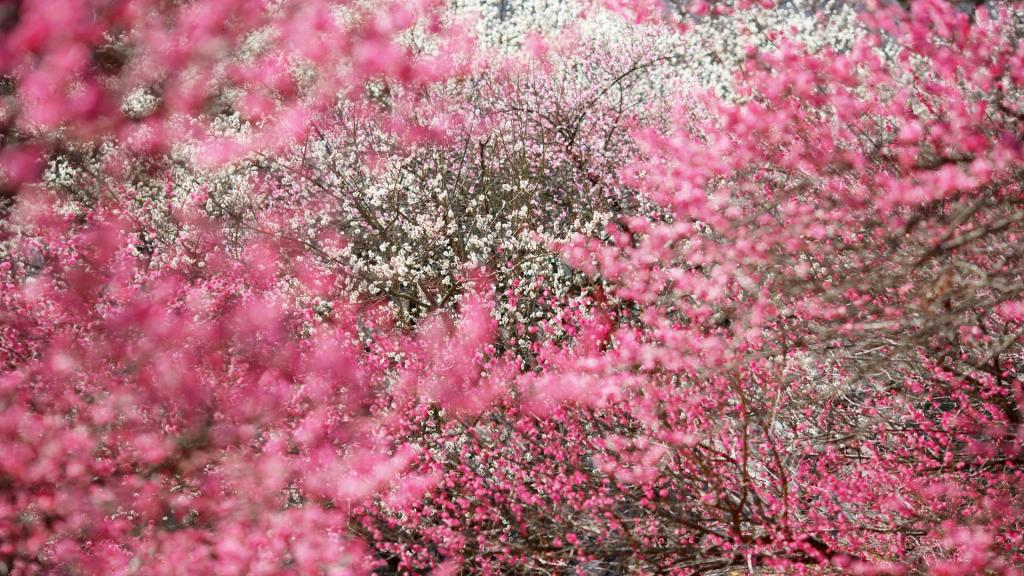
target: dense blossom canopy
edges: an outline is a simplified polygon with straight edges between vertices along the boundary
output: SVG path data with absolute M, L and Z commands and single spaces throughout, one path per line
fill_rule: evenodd
M 352 0 L 0 0 L 0 574 L 857 574 L 1024 575 L 1024 9 L 1011 2 L 800 0 L 782 2 L 643 0 L 416 1 Z

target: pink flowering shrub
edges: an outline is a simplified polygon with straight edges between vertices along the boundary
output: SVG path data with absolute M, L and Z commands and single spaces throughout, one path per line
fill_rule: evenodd
M 342 573 L 367 571 L 373 563 L 347 529 L 352 506 L 392 479 L 414 455 L 413 446 L 394 447 L 380 431 L 393 416 L 378 404 L 391 382 L 386 373 L 390 362 L 372 341 L 389 339 L 389 329 L 368 312 L 340 311 L 311 330 L 314 312 L 294 305 L 299 292 L 323 293 L 331 287 L 330 277 L 284 269 L 295 250 L 270 244 L 248 246 L 238 258 L 225 255 L 217 229 L 208 226 L 193 239 L 210 254 L 202 265 L 153 268 L 128 249 L 133 230 L 114 207 L 101 207 L 81 220 L 53 215 L 53 206 L 33 197 L 14 212 L 3 270 L 4 308 L 0 433 L 3 443 L 0 558 L 9 572 L 23 574 L 63 571 L 101 573 Z M 464 364 L 432 372 L 432 397 L 439 406 L 458 406 L 452 386 L 473 387 L 480 375 L 474 363 L 492 323 L 486 314 L 467 313 L 456 329 L 467 339 L 439 342 L 441 335 L 428 332 L 402 346 L 406 354 L 438 355 L 440 350 Z M 277 283 L 283 273 L 303 280 L 283 287 Z M 421 381 L 412 366 L 402 377 Z
M 1012 5 L 921 0 L 905 4 L 851 3 L 812 15 L 825 28 L 857 16 L 843 42 L 805 43 L 797 26 L 775 26 L 774 6 L 739 2 L 582 2 L 578 22 L 495 44 L 454 6 L 436 2 L 0 2 L 0 447 L 0 574 L 1023 574 L 1024 570 L 1024 53 L 1022 12 Z M 685 36 L 733 29 L 738 66 L 726 88 L 684 79 Z
M 862 573 L 1020 574 L 1022 449 L 1021 318 L 1007 314 L 1020 301 L 1021 53 L 1011 13 L 964 13 L 945 3 L 925 1 L 908 12 L 887 7 L 864 17 L 870 34 L 845 53 L 811 53 L 783 40 L 774 52 L 752 53 L 736 84 L 738 101 L 680 106 L 669 130 L 641 129 L 635 135 L 645 153 L 622 173 L 622 180 L 665 208 L 666 219 L 624 218 L 602 239 L 585 239 L 565 248 L 569 263 L 610 283 L 613 297 L 589 313 L 573 348 L 551 347 L 539 373 L 519 378 L 520 399 L 482 418 L 434 423 L 426 431 L 444 442 L 424 459 L 426 469 L 447 478 L 414 512 L 395 517 L 386 504 L 377 512 L 380 547 L 396 555 L 396 566 L 422 569 L 443 558 L 463 556 L 470 572 L 703 573 L 735 567 L 783 573 L 816 570 Z M 891 59 L 876 52 L 883 45 L 900 47 Z

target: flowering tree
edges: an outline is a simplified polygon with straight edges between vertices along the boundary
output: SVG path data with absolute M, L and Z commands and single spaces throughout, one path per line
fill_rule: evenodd
M 645 151 L 622 178 L 670 212 L 666 221 L 627 217 L 609 229 L 609 240 L 584 240 L 565 251 L 570 263 L 611 283 L 614 297 L 584 318 L 575 348 L 551 349 L 540 375 L 521 378 L 516 387 L 528 398 L 481 418 L 429 424 L 445 440 L 423 465 L 449 480 L 411 513 L 395 516 L 384 507 L 377 538 L 408 564 L 433 562 L 428 541 L 451 557 L 469 554 L 471 570 L 702 573 L 734 566 L 789 571 L 816 569 L 880 573 L 1018 573 L 1021 562 L 1021 427 L 1020 108 L 1021 56 L 1017 15 L 1002 7 L 965 12 L 939 2 L 878 9 L 863 18 L 868 34 L 844 52 L 812 51 L 781 39 L 775 52 L 751 51 L 730 103 L 708 98 L 704 107 L 681 106 L 669 131 L 640 130 L 636 138 Z M 552 411 L 551 399 L 571 403 Z
M 1024 175 L 1024 21 L 1014 5 L 945 2 L 786 4 L 626 2 L 500 6 L 477 20 L 476 42 L 463 5 L 324 2 L 132 2 L 0 3 L 0 168 L 7 197 L 0 223 L 0 440 L 0 572 L 18 574 L 666 573 L 1021 574 L 1024 548 L 1024 299 L 1022 179 Z

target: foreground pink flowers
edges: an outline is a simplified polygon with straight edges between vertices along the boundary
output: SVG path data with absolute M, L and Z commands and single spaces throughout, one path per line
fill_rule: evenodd
M 778 9 L 717 3 L 594 3 L 592 19 L 498 47 L 473 38 L 472 22 L 442 3 L 246 2 L 64 2 L 59 10 L 24 1 L 0 3 L 0 176 L 3 192 L 0 245 L 0 572 L 15 574 L 626 574 L 1022 574 L 1024 561 L 1024 24 L 1015 5 L 920 0 L 911 4 L 844 3 L 857 22 L 844 42 L 809 47 L 793 29 L 758 29 Z M 737 23 L 740 67 L 718 95 L 679 79 L 673 41 Z M 590 23 L 613 22 L 634 41 L 629 51 L 606 48 Z

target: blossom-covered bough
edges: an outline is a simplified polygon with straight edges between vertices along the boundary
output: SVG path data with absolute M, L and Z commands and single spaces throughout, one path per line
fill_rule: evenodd
M 846 2 L 762 4 L 646 1 L 478 3 L 86 0 L 45 3 L 0 0 L 0 286 L 0 573 L 21 574 L 729 574 L 1021 574 L 1024 569 L 1024 47 L 1022 11 L 1012 3 Z

